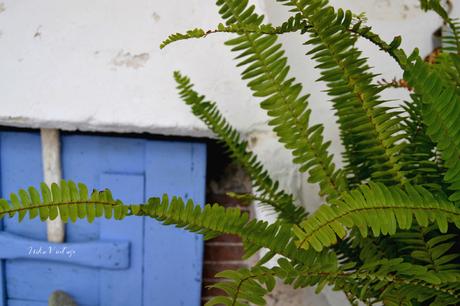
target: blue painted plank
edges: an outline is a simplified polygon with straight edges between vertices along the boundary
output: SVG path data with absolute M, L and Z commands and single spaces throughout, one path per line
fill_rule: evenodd
M 10 306 L 48 306 L 48 303 L 46 302 L 40 302 L 25 300 L 17 300 L 9 299 L 7 305 Z
M 129 257 L 130 246 L 128 241 L 120 241 L 116 242 L 110 241 L 95 241 L 79 243 L 52 243 L 24 238 L 20 236 L 4 232 L 0 232 L 0 259 L 27 259 L 51 261 L 96 268 L 120 270 L 129 268 Z
M 100 235 L 101 239 L 119 240 L 129 240 L 131 244 L 130 265 L 129 270 L 117 271 L 105 270 L 101 270 L 100 285 L 100 296 L 101 294 L 100 306 L 111 306 L 142 305 L 143 260 L 143 249 L 144 217 L 129 217 L 121 221 L 113 220 L 101 220 Z M 114 197 L 122 199 L 128 203 L 144 203 L 144 175 L 114 174 L 107 173 L 101 175 L 100 184 L 112 190 Z
M 99 271 L 97 270 L 40 261 L 24 260 L 8 260 L 5 275 L 8 280 L 7 291 L 10 298 L 34 300 L 45 302 L 52 291 L 58 289 L 63 289 L 75 295 L 79 304 L 99 305 Z M 6 133 L 1 135 L 4 144 L 2 155 L 2 173 L 3 181 L 2 191 L 7 192 L 15 191 L 32 183 L 41 181 L 41 157 L 40 138 L 38 134 L 22 133 Z M 26 220 L 20 224 L 13 220 L 7 220 L 7 231 L 38 239 L 46 240 L 46 225 L 40 221 L 32 222 Z M 67 226 L 68 233 L 67 240 L 83 241 L 89 238 L 99 239 L 98 224 L 89 225 L 86 221 L 86 226 L 79 226 L 83 222 Z M 83 162 L 86 154 L 82 154 L 82 148 L 91 150 L 92 147 L 73 147 L 72 151 L 81 159 L 74 158 L 76 163 Z M 80 169 L 84 172 L 90 172 L 91 168 Z M 83 229 L 83 233 L 78 233 L 78 229 Z M 76 141 L 77 146 L 83 144 Z M 95 177 L 100 174 L 96 172 Z M 36 176 L 40 178 L 34 180 Z M 93 160 L 93 164 L 97 162 Z
M 152 219 L 146 219 L 145 230 L 145 263 L 144 272 L 146 276 L 144 283 L 144 306 L 200 306 L 201 290 L 201 281 L 203 250 L 203 244 L 202 237 L 171 226 L 164 226 Z M 182 196 L 186 198 L 192 198 L 198 203 L 204 203 L 206 149 L 205 144 L 172 142 L 149 142 L 146 147 L 146 193 L 148 197 L 155 196 L 160 196 L 164 193 Z
M 63 173 L 64 177 L 87 184 L 89 188 L 95 188 L 102 189 L 107 187 L 112 182 L 108 177 L 104 178 L 104 173 L 109 174 L 124 174 L 143 175 L 144 167 L 144 152 L 145 140 L 117 137 L 74 135 L 64 135 L 62 138 L 62 147 Z M 84 237 L 94 237 L 91 239 L 99 239 L 105 237 L 109 237 L 109 233 L 101 233 L 105 227 L 106 222 L 112 222 L 121 227 L 119 231 L 122 232 L 127 229 L 121 224 L 130 219 L 122 221 L 107 221 L 103 219 L 98 219 L 91 225 L 84 221 L 82 223 L 78 222 L 69 227 L 67 236 L 70 241 L 78 241 Z M 106 299 L 113 300 L 116 296 L 107 296 L 104 292 L 109 286 L 100 287 L 103 284 L 102 279 L 108 279 L 102 271 L 94 271 L 90 279 L 82 279 L 81 282 L 89 282 L 98 289 L 98 305 L 102 305 Z M 123 194 L 119 195 L 117 190 L 114 190 L 114 196 L 126 200 L 123 196 L 130 192 L 123 188 Z M 119 289 L 119 291 L 129 292 L 128 286 L 124 289 Z M 73 226 L 82 224 L 85 226 L 77 227 Z M 123 184 L 119 184 L 120 189 L 124 187 Z M 139 280 L 142 281 L 141 275 L 138 275 Z M 121 282 L 115 286 L 120 286 Z
M 8 300 L 8 306 L 48 306 L 48 303 L 46 302 L 39 302 L 23 300 Z
M 202 247 L 201 237 L 170 227 L 161 226 L 153 220 L 140 218 L 128 218 L 121 222 L 102 220 L 97 220 L 92 224 L 82 221 L 67 226 L 67 240 L 74 243 L 97 240 L 101 238 L 121 239 L 129 236 L 132 244 L 131 268 L 135 271 L 122 275 L 121 271 L 105 271 L 40 260 L 6 260 L 5 275 L 9 279 L 7 289 L 8 297 L 12 303 L 23 306 L 19 301 L 45 303 L 50 293 L 59 288 L 75 296 L 79 305 L 96 306 L 117 305 L 174 306 L 179 305 L 196 306 L 200 304 Z M 164 192 L 191 198 L 200 203 L 204 202 L 205 148 L 203 144 L 164 142 L 116 137 L 65 135 L 62 139 L 64 177 L 83 182 L 91 187 L 102 188 L 109 187 L 114 189 L 114 196 L 129 202 L 142 202 L 145 195 L 160 195 Z M 15 191 L 19 188 L 33 184 L 37 186 L 41 179 L 41 168 L 40 143 L 38 134 L 22 133 L 2 134 L 0 136 L 1 145 L 7 138 L 8 146 L 0 146 L 0 170 L 3 178 L 1 183 L 2 191 Z M 26 221 L 19 226 L 15 220 L 8 220 L 9 230 L 14 233 L 37 239 L 47 239 L 44 223 Z M 24 173 L 15 173 L 17 169 L 23 169 Z M 141 276 L 145 275 L 144 284 Z
M 27 300 L 25 300 L 9 299 L 7 305 L 10 306 L 48 306 L 48 302 L 39 302 Z M 78 304 L 78 306 L 91 306 L 93 305 L 83 304 Z
M 43 179 L 42 172 L 42 162 L 40 137 L 38 133 L 20 132 L 0 132 L 1 141 L 0 161 L 1 177 L 1 187 L 2 197 L 9 197 L 10 192 L 16 192 L 21 188 L 26 188 L 30 186 L 38 186 Z M 7 218 L 3 220 L 4 230 L 16 234 L 27 236 L 26 237 L 46 240 L 46 224 L 37 219 L 32 221 L 26 218 L 19 224 L 16 218 L 12 219 Z
M 19 188 L 23 188 L 32 185 L 38 185 L 42 180 L 42 174 L 41 150 L 40 139 L 38 133 L 30 132 L 0 132 L 0 189 L 2 197 L 6 197 L 12 192 L 17 192 Z M 14 233 L 19 233 L 23 232 L 22 227 L 27 234 L 38 238 L 41 237 L 40 229 L 44 230 L 45 226 L 39 221 L 24 220 L 20 226 L 15 218 L 0 220 L 0 230 L 7 230 Z M 6 306 L 6 299 L 9 295 L 8 288 L 6 282 L 8 276 L 6 264 L 6 260 L 0 260 L 0 306 Z
M 4 262 L 3 260 L 0 260 L 0 306 L 6 306 L 6 288 L 5 279 L 6 281 Z M 2 140 L 1 133 L 0 135 L 0 186 L 1 186 L 2 178 L 2 174 L 1 176 L 2 170 L 1 157 Z M 0 220 L 0 231 L 3 231 L 3 220 Z M 0 187 L 0 193 L 2 193 L 2 191 Z
M 94 269 L 78 268 L 77 267 L 42 261 L 28 260 L 7 260 L 5 266 L 5 277 L 7 281 L 7 294 L 9 298 L 21 300 L 25 299 L 46 302 L 50 293 L 58 288 L 77 293 L 80 298 L 76 300 L 81 304 L 98 305 L 98 287 L 93 285 L 92 281 L 97 285 L 97 273 L 94 278 Z M 7 195 L 11 192 L 17 192 L 18 189 L 33 185 L 37 186 L 42 180 L 42 170 L 40 137 L 38 133 L 16 132 L 3 132 L 1 135 L 3 144 L 1 150 L 2 194 Z M 5 219 L 5 228 L 8 232 L 36 239 L 46 240 L 46 224 L 37 220 L 25 220 L 19 224 L 15 219 Z M 83 285 L 74 281 L 79 278 L 87 280 Z
M 107 173 L 142 174 L 144 171 L 144 152 L 145 140 L 141 139 L 134 139 L 119 137 L 78 135 L 65 135 L 61 136 L 62 148 L 63 177 L 87 184 L 89 188 L 105 188 L 100 181 L 100 174 Z M 74 242 L 99 239 L 99 235 L 100 219 L 97 219 L 91 224 L 84 220 L 68 226 L 66 236 L 67 241 Z
M 47 301 L 50 294 L 57 289 L 62 290 L 74 296 L 77 304 L 99 305 L 99 277 L 98 273 L 94 274 L 95 269 L 59 263 L 53 263 L 46 261 L 16 259 L 18 260 L 6 260 L 7 289 L 8 297 L 12 299 L 27 300 L 42 302 Z

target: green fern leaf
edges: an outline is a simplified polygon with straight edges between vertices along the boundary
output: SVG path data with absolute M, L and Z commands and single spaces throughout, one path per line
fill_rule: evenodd
M 281 34 L 300 31 L 304 31 L 308 26 L 301 20 L 295 18 L 291 18 L 286 22 L 281 25 L 282 26 L 275 27 L 269 24 L 228 24 L 230 25 L 219 24 L 215 29 L 206 31 L 202 29 L 197 28 L 189 30 L 184 33 L 176 33 L 171 35 L 160 44 L 160 49 L 162 49 L 168 45 L 175 42 L 195 38 L 203 38 L 211 34 L 218 33 L 251 34 L 255 33 L 258 34 L 265 34 L 270 35 L 277 34 Z
M 297 0 L 277 0 L 290 7 L 312 26 L 307 30 L 313 37 L 304 44 L 317 46 L 307 53 L 318 62 L 322 77 L 318 80 L 325 81 L 328 86 L 328 92 L 332 99 L 340 127 L 342 140 L 345 148 L 345 158 L 348 165 L 348 172 L 355 184 L 371 177 L 374 181 L 378 181 L 390 184 L 404 184 L 407 180 L 401 168 L 399 153 L 401 148 L 398 142 L 401 138 L 399 124 L 401 119 L 398 112 L 381 104 L 385 103 L 379 97 L 379 88 L 372 83 L 373 75 L 361 54 L 354 46 L 356 39 L 348 33 L 352 12 L 336 11 L 326 1 L 314 0 L 301 1 Z
M 406 134 L 407 142 L 404 143 L 404 147 L 402 151 L 402 159 L 403 168 L 411 184 L 424 186 L 429 189 L 440 191 L 444 186 L 442 178 L 445 171 L 440 160 L 440 154 L 437 150 L 436 145 L 430 138 L 427 133 L 427 127 L 423 120 L 422 110 L 423 104 L 418 95 L 412 94 L 412 102 L 406 102 L 403 108 L 409 116 L 401 122 Z
M 404 71 L 404 78 L 414 90 L 424 104 L 422 110 L 424 122 L 428 127 L 427 133 L 437 145 L 438 150 L 441 151 L 444 164 L 448 170 L 443 179 L 451 186 L 448 188 L 454 192 L 450 196 L 451 201 L 460 201 L 460 158 L 460 140 L 459 136 L 460 126 L 453 123 L 460 121 L 460 111 L 457 106 L 459 105 L 458 101 L 457 84 L 448 83 L 449 77 L 444 77 L 440 74 L 439 69 L 433 69 L 419 57 L 417 48 L 408 58 L 402 49 L 393 49 L 378 36 L 369 29 L 362 29 L 356 28 L 356 33 L 368 39 L 375 44 L 388 53 L 394 58 Z
M 458 238 L 456 234 L 442 234 L 432 227 L 409 231 L 404 231 L 396 234 L 394 238 L 404 245 L 401 249 L 401 254 L 405 253 L 417 262 L 417 263 L 424 264 L 427 269 L 436 273 L 439 278 L 447 282 L 454 282 L 460 280 L 460 273 L 458 272 L 460 265 L 454 262 L 458 258 L 459 254 L 451 252 L 456 240 L 455 238 Z
M 172 224 L 192 232 L 196 232 L 204 235 L 208 239 L 224 234 L 230 234 L 240 236 L 245 243 L 253 245 L 257 250 L 261 248 L 266 248 L 275 253 L 300 262 L 308 262 L 314 253 L 314 251 L 306 251 L 298 248 L 295 243 L 295 238 L 292 234 L 291 230 L 292 226 L 288 224 L 269 224 L 265 221 L 249 220 L 248 213 L 242 213 L 238 208 L 224 208 L 217 204 L 211 205 L 207 205 L 203 208 L 195 204 L 190 200 L 186 205 L 180 197 L 169 198 L 165 195 L 161 198 L 151 198 L 146 205 L 141 205 L 140 209 L 136 215 L 145 215 L 153 218 L 165 224 Z
M 307 249 L 311 246 L 318 251 L 337 243 L 337 237 L 344 238 L 347 233 L 347 228 L 357 227 L 363 237 L 367 237 L 369 227 L 374 236 L 385 235 L 394 235 L 397 229 L 410 229 L 414 220 L 423 227 L 435 222 L 442 233 L 446 233 L 448 223 L 451 222 L 460 228 L 460 210 L 447 200 L 436 196 L 430 193 L 422 187 L 406 185 L 405 191 L 397 187 L 387 187 L 381 184 L 372 183 L 361 187 L 346 194 L 332 206 L 323 205 L 313 214 L 303 221 L 300 227 L 295 227 L 294 231 L 299 239 L 298 246 Z
M 453 305 L 459 301 L 459 287 L 454 283 L 450 284 L 444 283 L 433 273 L 429 271 L 424 267 L 405 262 L 400 258 L 390 260 L 386 259 L 375 261 L 356 269 L 352 264 L 345 267 L 338 267 L 333 264 L 329 266 L 325 263 L 331 260 L 306 264 L 293 263 L 286 259 L 280 259 L 277 266 L 272 269 L 276 276 L 288 284 L 292 284 L 295 288 L 317 286 L 319 292 L 324 285 L 332 285 L 336 289 L 342 290 L 353 300 L 369 303 L 381 301 L 406 299 L 408 303 L 418 301 L 423 302 L 435 296 L 443 300 L 446 305 Z M 327 253 L 321 255 L 327 257 Z
M 94 191 L 89 200 L 86 185 L 80 183 L 77 188 L 75 182 L 62 180 L 59 185 L 53 183 L 50 187 L 43 183 L 40 186 L 41 195 L 38 190 L 31 186 L 27 191 L 22 189 L 18 191 L 19 196 L 13 192 L 10 196 L 10 203 L 5 199 L 0 199 L 0 217 L 7 216 L 11 218 L 18 214 L 18 220 L 22 221 L 27 214 L 33 219 L 39 216 L 42 221 L 49 219 L 53 220 L 59 217 L 65 222 L 71 221 L 75 222 L 79 219 L 87 219 L 90 223 L 97 217 L 106 216 L 104 217 L 111 219 L 115 213 L 115 219 L 119 220 L 124 218 L 129 213 L 129 207 L 123 205 L 121 201 L 113 199 L 109 190 L 99 191 Z
M 279 139 L 293 154 L 295 163 L 299 164 L 301 172 L 306 172 L 310 173 L 309 182 L 320 184 L 320 194 L 333 199 L 348 187 L 343 172 L 337 169 L 332 162 L 333 157 L 328 151 L 331 142 L 323 142 L 323 125 L 309 125 L 311 111 L 308 105 L 308 95 L 302 95 L 302 86 L 293 79 L 288 77 L 289 69 L 286 58 L 280 44 L 277 43 L 277 36 L 260 33 L 246 33 L 226 42 L 227 45 L 231 46 L 233 51 L 238 53 L 239 67 L 246 67 L 242 74 L 242 78 L 248 81 L 248 86 L 253 92 L 253 96 L 265 98 L 260 105 L 272 119 L 269 122 Z M 219 12 L 228 25 L 238 24 L 243 25 L 260 26 L 265 16 L 254 13 L 254 6 L 249 6 L 247 0 L 242 1 L 230 0 L 218 0 L 217 4 L 220 8 Z M 290 19 L 280 27 L 280 31 L 303 30 L 307 27 L 305 23 L 296 17 Z
M 215 275 L 219 278 L 224 278 L 228 281 L 223 282 L 219 282 L 209 287 L 223 290 L 230 298 L 215 297 L 205 304 L 206 306 L 219 304 L 231 306 L 236 305 L 266 305 L 264 297 L 266 295 L 271 291 L 272 291 L 275 285 L 275 279 L 273 273 L 267 268 L 258 266 L 250 269 L 243 268 L 238 270 L 226 270 Z
M 412 65 L 408 65 L 404 75 L 405 79 L 415 88 L 416 92 L 421 98 L 424 104 L 423 109 L 424 122 L 427 124 L 428 128 L 427 132 L 430 136 L 437 144 L 437 148 L 441 151 L 445 166 L 447 170 L 444 177 L 445 181 L 450 184 L 449 189 L 453 190 L 453 194 L 449 197 L 451 201 L 460 201 L 460 136 L 460 126 L 455 123 L 460 121 L 459 97 L 456 93 L 456 89 L 444 81 L 435 70 L 429 69 L 431 68 L 418 57 Z

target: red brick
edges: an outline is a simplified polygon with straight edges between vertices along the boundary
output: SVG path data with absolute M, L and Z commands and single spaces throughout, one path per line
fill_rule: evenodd
M 237 236 L 233 235 L 229 235 L 225 234 L 227 235 L 222 235 L 212 239 L 206 241 L 206 244 L 211 244 L 215 242 L 231 242 L 233 243 L 242 242 L 241 238 Z
M 244 253 L 243 251 L 243 247 L 238 245 L 219 245 L 205 244 L 205 256 L 206 260 L 213 261 L 228 261 L 241 260 Z
M 204 270 L 203 277 L 205 280 L 208 279 L 212 279 L 216 278 L 215 275 L 220 272 L 226 270 L 235 270 L 247 266 L 243 260 L 241 263 L 236 263 L 214 262 L 205 262 L 204 265 Z

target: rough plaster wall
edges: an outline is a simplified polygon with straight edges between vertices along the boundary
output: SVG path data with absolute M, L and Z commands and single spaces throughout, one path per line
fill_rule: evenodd
M 289 153 L 278 145 L 274 136 L 265 126 L 266 118 L 239 78 L 239 70 L 235 69 L 228 49 L 222 45 L 226 35 L 214 35 L 200 41 L 180 42 L 160 52 L 158 45 L 169 33 L 195 27 L 212 28 L 220 21 L 212 2 L 196 0 L 128 0 L 72 0 L 66 1 L 52 0 L 32 1 L 0 0 L 0 124 L 34 127 L 54 127 L 66 129 L 143 132 L 197 136 L 210 135 L 204 127 L 178 99 L 171 76 L 173 70 L 179 69 L 192 77 L 199 90 L 218 103 L 231 122 L 250 138 L 252 146 L 277 179 L 311 210 L 322 202 L 317 195 L 317 188 L 307 183 L 305 178 L 297 173 L 290 161 Z M 431 33 L 440 26 L 440 20 L 432 14 L 425 14 L 418 10 L 418 0 L 332 0 L 335 5 L 353 9 L 356 13 L 364 10 L 369 18 L 369 24 L 387 40 L 402 33 L 404 47 L 408 52 L 417 45 L 424 55 L 432 49 Z M 327 96 L 321 92 L 323 85 L 313 82 L 319 75 L 304 55 L 308 48 L 301 44 L 305 39 L 296 34 L 283 36 L 293 74 L 305 84 L 306 92 L 311 92 L 312 121 L 326 123 L 325 137 L 333 142 L 332 148 L 336 163 L 340 165 L 338 133 Z M 372 65 L 388 79 L 402 75 L 389 57 L 376 53 L 377 49 L 365 42 L 360 42 Z M 270 0 L 258 0 L 260 9 L 266 12 L 271 22 L 277 24 L 285 19 L 287 10 Z M 306 291 L 298 293 L 307 306 L 305 296 L 315 300 L 313 305 L 345 305 L 342 295 L 330 295 L 315 297 Z M 301 305 L 296 302 L 282 304 L 278 295 L 274 295 L 273 305 Z M 389 92 L 386 98 L 401 97 L 401 91 Z M 289 291 L 279 294 L 290 296 L 294 301 L 298 298 Z M 460 9 L 456 5 L 453 15 L 460 16 Z M 260 216 L 271 219 L 261 211 Z

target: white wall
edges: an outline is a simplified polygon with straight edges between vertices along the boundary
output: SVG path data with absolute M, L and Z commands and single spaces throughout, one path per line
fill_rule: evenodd
M 306 179 L 298 174 L 290 161 L 289 153 L 279 146 L 265 123 L 266 117 L 239 78 L 239 70 L 235 69 L 229 49 L 221 45 L 227 35 L 211 35 L 205 40 L 181 42 L 160 51 L 159 44 L 169 33 L 195 27 L 212 28 L 220 21 L 212 1 L 188 0 L 129 0 L 76 0 L 70 1 L 50 0 L 34 1 L 0 0 L 0 124 L 33 127 L 52 127 L 70 130 L 147 132 L 171 135 L 210 136 L 204 126 L 192 116 L 177 96 L 171 73 L 177 69 L 191 76 L 200 91 L 219 103 L 222 110 L 233 124 L 253 140 L 254 149 L 267 164 L 275 177 L 279 179 L 311 210 L 322 202 L 316 195 L 317 188 L 306 183 Z M 418 8 L 418 0 L 334 0 L 335 5 L 351 8 L 356 12 L 365 11 L 370 23 L 386 39 L 402 34 L 404 47 L 408 52 L 417 45 L 425 55 L 432 50 L 431 34 L 442 24 L 435 15 L 422 13 Z M 335 161 L 340 165 L 340 146 L 336 125 L 327 96 L 321 92 L 323 85 L 313 82 L 319 75 L 303 54 L 308 50 L 302 43 L 306 39 L 296 34 L 283 36 L 293 74 L 305 84 L 305 92 L 313 93 L 310 101 L 313 111 L 312 121 L 326 123 L 325 137 L 333 142 L 332 149 L 335 154 Z M 378 53 L 376 48 L 365 42 L 359 42 L 372 64 L 387 79 L 401 76 L 401 72 L 388 56 Z M 271 22 L 278 25 L 287 15 L 287 9 L 269 0 L 257 0 L 262 11 L 266 12 Z M 331 305 L 342 305 L 343 297 L 328 296 Z M 402 91 L 392 91 L 386 98 L 403 97 Z
M 0 124 L 27 126 L 50 126 L 68 129 L 126 131 L 145 131 L 154 133 L 184 135 L 209 135 L 202 124 L 189 113 L 188 109 L 178 98 L 172 76 L 174 70 L 179 69 L 192 76 L 199 89 L 223 103 L 223 109 L 235 120 L 235 124 L 246 131 L 252 130 L 264 122 L 263 112 L 241 110 L 246 108 L 251 97 L 239 78 L 227 50 L 222 44 L 226 37 L 220 35 L 211 36 L 207 41 L 181 43 L 160 51 L 159 44 L 169 33 L 196 27 L 213 28 L 220 21 L 215 7 L 207 1 L 191 0 L 129 0 L 78 0 L 68 1 L 52 0 L 32 1 L 0 0 L 3 9 L 0 15 L 0 93 L 1 97 Z

